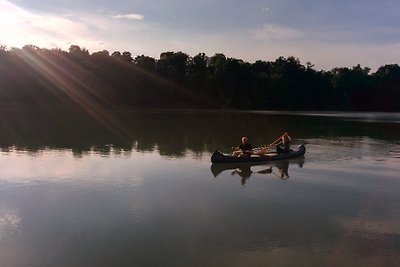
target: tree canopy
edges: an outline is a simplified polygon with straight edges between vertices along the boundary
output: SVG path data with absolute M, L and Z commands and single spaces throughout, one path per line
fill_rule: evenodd
M 273 110 L 325 110 L 400 111 L 400 68 L 398 64 L 390 64 L 382 66 L 374 73 L 367 67 L 355 66 L 351 68 L 345 67 L 338 67 L 329 71 L 315 70 L 313 64 L 308 62 L 304 66 L 297 57 L 280 57 L 273 61 L 258 61 L 251 63 L 238 59 L 228 57 L 220 53 L 210 56 L 200 53 L 192 57 L 183 52 L 163 52 L 158 59 L 144 55 L 133 55 L 127 51 L 120 52 L 98 51 L 91 54 L 85 49 L 73 44 L 68 51 L 57 49 L 44 49 L 31 45 L 26 45 L 21 49 L 0 47 L 0 103 L 4 106 L 69 106 L 78 105 L 86 107 L 96 106 L 114 108 L 136 107 L 197 108 L 214 108 Z

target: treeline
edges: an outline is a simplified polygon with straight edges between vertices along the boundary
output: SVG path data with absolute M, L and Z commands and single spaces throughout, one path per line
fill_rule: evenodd
M 335 68 L 330 71 L 316 71 L 311 63 L 304 65 L 295 57 L 280 57 L 274 61 L 257 61 L 252 64 L 239 59 L 227 57 L 223 54 L 216 54 L 210 57 L 201 52 L 193 57 L 181 52 L 166 52 L 161 54 L 159 60 L 142 54 L 135 57 L 129 52 L 109 52 L 105 50 L 92 53 L 74 44 L 67 51 L 56 49 L 42 49 L 28 44 L 21 49 L 0 47 L 0 103 L 3 107 L 52 106 L 78 106 L 88 109 L 95 106 L 112 108 L 147 107 L 217 108 L 275 110 L 347 110 L 400 111 L 400 68 L 398 64 L 391 64 L 380 67 L 375 73 L 371 73 L 369 68 L 358 65 L 351 68 Z

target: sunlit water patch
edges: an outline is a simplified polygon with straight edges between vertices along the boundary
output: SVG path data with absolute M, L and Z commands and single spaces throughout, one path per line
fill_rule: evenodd
M 19 233 L 19 229 L 21 221 L 21 219 L 17 210 L 13 210 L 6 207 L 0 207 L 0 243 L 2 241 L 1 240 L 5 240 L 11 238 Z

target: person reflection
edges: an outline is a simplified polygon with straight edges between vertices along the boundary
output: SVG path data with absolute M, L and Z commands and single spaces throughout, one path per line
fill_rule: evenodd
M 257 167 L 249 165 L 235 166 L 235 169 L 231 173 L 231 175 L 239 175 L 241 178 L 241 185 L 245 185 L 247 181 L 252 175 L 259 174 L 268 176 L 271 175 L 278 177 L 283 180 L 286 180 L 290 178 L 289 173 L 289 163 L 296 164 L 302 169 L 304 162 L 304 158 L 300 158 L 297 160 L 291 162 L 287 160 L 277 161 L 271 165 L 258 171 L 254 171 L 250 168 L 254 167 L 257 168 Z M 228 169 L 214 169 L 214 175 L 217 176 L 221 172 Z M 260 176 L 256 175 L 258 177 L 262 177 Z
M 276 165 L 276 166 L 280 174 L 280 178 L 284 180 L 288 179 L 289 177 L 288 171 L 289 167 L 289 162 L 287 161 L 282 161 L 284 162 L 279 162 L 281 163 Z
M 247 180 L 249 179 L 253 172 L 252 171 L 250 165 L 246 166 L 242 166 L 237 168 L 236 170 L 232 171 L 231 175 L 238 174 L 241 178 L 241 185 L 245 185 Z
M 288 161 L 284 163 L 282 164 L 276 164 L 275 166 L 278 171 L 278 173 L 274 172 L 272 166 L 269 166 L 268 168 L 258 171 L 256 173 L 266 175 L 273 174 L 284 180 L 288 179 L 289 177 L 288 171 L 289 165 Z M 242 186 L 246 184 L 247 180 L 250 178 L 253 173 L 251 169 L 250 165 L 248 166 L 243 166 L 239 167 L 233 171 L 232 171 L 231 175 L 235 175 L 236 174 L 240 176 L 241 178 L 241 184 Z

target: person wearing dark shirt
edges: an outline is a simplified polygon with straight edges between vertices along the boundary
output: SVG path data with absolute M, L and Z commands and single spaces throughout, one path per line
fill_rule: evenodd
M 291 137 L 289 136 L 287 132 L 286 132 L 282 135 L 280 143 L 277 145 L 276 150 L 277 148 L 277 153 L 281 154 L 284 153 L 289 153 L 291 151 L 290 148 Z
M 251 156 L 252 152 L 252 146 L 249 142 L 248 144 L 248 139 L 247 137 L 243 137 L 241 141 L 243 142 L 237 147 L 233 147 L 233 151 L 232 155 L 236 157 L 245 156 Z

